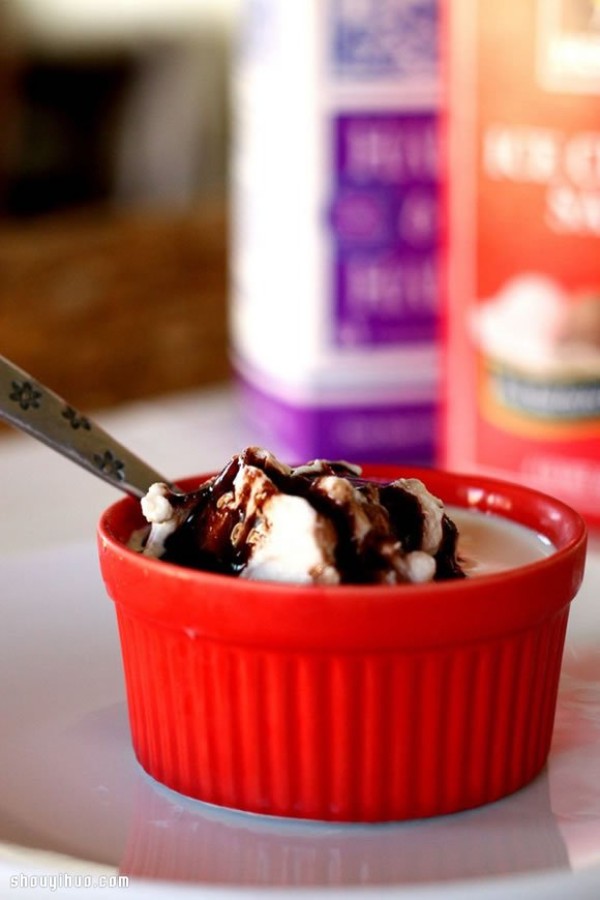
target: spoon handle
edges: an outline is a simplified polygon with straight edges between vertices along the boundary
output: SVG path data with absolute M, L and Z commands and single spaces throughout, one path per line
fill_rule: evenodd
M 116 441 L 97 425 L 76 410 L 55 393 L 35 380 L 4 357 L 0 356 L 0 418 L 45 443 L 114 486 L 139 498 L 144 495 L 151 484 L 166 479 Z

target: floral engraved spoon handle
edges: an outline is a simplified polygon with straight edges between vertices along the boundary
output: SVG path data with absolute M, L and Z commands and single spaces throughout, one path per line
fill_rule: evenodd
M 0 355 L 0 418 L 43 442 L 116 487 L 139 498 L 144 495 L 152 483 L 166 479 L 116 441 L 91 420 L 78 412 L 60 397 Z

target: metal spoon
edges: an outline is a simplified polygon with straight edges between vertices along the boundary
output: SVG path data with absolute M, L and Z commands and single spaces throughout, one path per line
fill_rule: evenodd
M 91 420 L 79 412 L 56 394 L 5 358 L 0 355 L 0 418 L 38 439 L 112 485 L 138 498 L 145 494 L 152 483 L 161 482 L 170 483 L 166 479 L 115 440 Z

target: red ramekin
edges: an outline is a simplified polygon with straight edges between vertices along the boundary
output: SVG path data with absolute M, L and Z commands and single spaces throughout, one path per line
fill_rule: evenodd
M 526 785 L 544 766 L 550 746 L 568 611 L 583 577 L 587 531 L 581 517 L 562 502 L 524 487 L 489 478 L 391 466 L 363 466 L 366 478 L 419 477 L 444 503 L 502 516 L 547 536 L 557 550 L 539 561 L 500 573 L 440 583 L 392 586 L 307 586 L 252 581 L 196 571 L 146 557 L 127 547 L 132 532 L 144 525 L 138 502 L 129 497 L 108 508 L 98 525 L 101 572 L 118 617 L 133 746 L 141 766 L 158 781 L 187 796 L 223 806 L 271 815 L 338 821 L 386 821 L 441 815 L 493 801 Z M 208 476 L 199 476 L 179 482 L 189 490 Z

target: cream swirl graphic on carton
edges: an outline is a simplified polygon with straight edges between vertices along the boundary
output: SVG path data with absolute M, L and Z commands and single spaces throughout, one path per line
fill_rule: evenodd
M 485 407 L 493 418 L 503 408 L 524 416 L 556 423 L 579 421 L 600 414 L 600 290 L 583 292 L 577 297 L 568 296 L 553 279 L 533 273 L 528 273 L 509 280 L 494 297 L 481 304 L 472 321 L 474 335 L 483 357 L 483 380 L 488 399 Z

